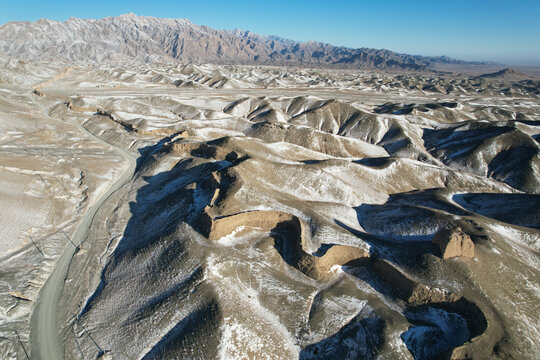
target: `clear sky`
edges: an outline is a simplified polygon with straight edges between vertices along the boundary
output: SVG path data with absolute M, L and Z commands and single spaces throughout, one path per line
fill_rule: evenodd
M 0 24 L 10 21 L 34 21 L 42 17 L 62 21 L 69 17 L 98 18 L 132 12 L 138 15 L 189 19 L 196 24 L 209 26 L 218 29 L 230 29 L 239 28 L 261 34 L 272 34 L 299 41 L 315 40 L 355 48 L 361 47 L 382 48 L 411 54 L 432 55 L 444 55 L 467 60 L 488 60 L 517 65 L 540 65 L 540 0 L 384 0 L 362 1 L 333 0 L 328 1 L 310 0 L 224 1 L 184 0 L 39 0 L 0 0 Z

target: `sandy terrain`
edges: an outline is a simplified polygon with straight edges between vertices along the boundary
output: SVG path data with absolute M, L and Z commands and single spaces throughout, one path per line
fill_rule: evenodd
M 0 230 L 0 358 L 57 358 L 329 359 L 529 358 L 539 352 L 540 263 L 539 92 L 539 81 L 509 71 L 491 76 L 377 73 L 365 71 L 316 70 L 270 67 L 178 64 L 68 66 L 3 59 L 0 75 L 0 206 L 4 226 Z M 443 259 L 432 239 L 458 227 L 468 246 L 465 256 Z M 452 243 L 452 254 L 459 254 L 460 247 Z

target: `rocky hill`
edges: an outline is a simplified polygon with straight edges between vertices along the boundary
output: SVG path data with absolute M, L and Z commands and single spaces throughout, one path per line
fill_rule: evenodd
M 238 30 L 216 30 L 209 27 L 196 25 L 186 19 L 169 19 L 139 16 L 130 13 L 115 17 L 110 17 L 97 20 L 70 18 L 64 22 L 41 19 L 35 22 L 9 22 L 0 27 L 0 52 L 6 55 L 23 59 L 42 60 L 55 60 L 82 63 L 92 63 L 108 61 L 141 61 L 145 62 L 166 61 L 177 61 L 203 63 L 214 63 L 276 65 L 370 69 L 425 70 L 437 63 L 452 63 L 457 61 L 446 57 L 426 57 L 401 54 L 390 51 L 365 48 L 354 49 L 316 42 L 297 42 L 273 36 L 261 36 L 248 31 Z
M 478 77 L 481 78 L 489 78 L 493 79 L 512 80 L 524 80 L 529 79 L 532 77 L 531 76 L 512 68 L 506 68 L 504 69 L 496 72 L 483 74 Z

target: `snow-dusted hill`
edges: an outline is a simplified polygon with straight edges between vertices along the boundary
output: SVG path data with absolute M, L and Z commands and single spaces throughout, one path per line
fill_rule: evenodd
M 0 52 L 13 57 L 38 60 L 56 60 L 74 62 L 93 62 L 134 60 L 147 62 L 162 61 L 212 62 L 217 63 L 289 65 L 349 68 L 368 68 L 414 70 L 425 70 L 435 63 L 457 62 L 446 57 L 434 58 L 401 54 L 389 51 L 364 48 L 356 49 L 335 46 L 318 42 L 297 42 L 273 36 L 263 36 L 240 30 L 216 30 L 209 27 L 196 25 L 186 19 L 170 19 L 138 16 L 130 13 L 115 17 L 104 18 L 99 20 L 71 18 L 63 22 L 41 19 L 35 22 L 9 22 L 0 27 Z

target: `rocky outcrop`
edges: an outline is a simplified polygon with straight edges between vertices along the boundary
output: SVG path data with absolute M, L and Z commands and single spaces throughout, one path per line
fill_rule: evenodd
M 45 94 L 38 88 L 34 88 L 32 92 L 36 95 L 40 97 L 45 97 Z
M 474 244 L 469 235 L 465 233 L 458 227 L 443 227 L 433 237 L 432 241 L 439 249 L 443 259 L 448 259 L 454 257 L 463 257 L 474 258 Z
M 332 267 L 353 264 L 362 259 L 369 259 L 369 254 L 364 250 L 356 247 L 343 245 L 333 245 L 321 256 L 309 254 L 303 249 L 307 242 L 308 233 L 302 220 L 295 216 L 287 213 L 276 211 L 250 211 L 222 217 L 213 217 L 213 207 L 206 207 L 199 220 L 200 227 L 203 233 L 209 240 L 216 241 L 228 236 L 241 236 L 247 233 L 255 231 L 269 232 L 274 242 L 274 246 L 285 262 L 310 277 L 317 280 L 325 278 Z

